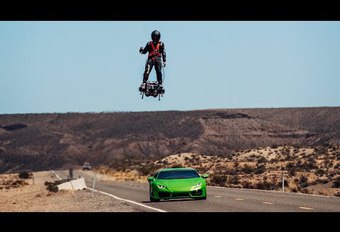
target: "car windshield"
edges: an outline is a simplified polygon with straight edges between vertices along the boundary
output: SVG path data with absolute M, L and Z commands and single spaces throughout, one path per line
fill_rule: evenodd
M 196 178 L 200 177 L 196 171 L 194 170 L 175 170 L 171 171 L 164 171 L 160 172 L 157 179 L 183 179 L 192 178 Z

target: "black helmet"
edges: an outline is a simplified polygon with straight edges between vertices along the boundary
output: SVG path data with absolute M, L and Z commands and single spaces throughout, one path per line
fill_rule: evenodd
M 153 42 L 158 42 L 160 39 L 161 35 L 159 31 L 157 30 L 156 30 L 152 32 L 151 37 Z

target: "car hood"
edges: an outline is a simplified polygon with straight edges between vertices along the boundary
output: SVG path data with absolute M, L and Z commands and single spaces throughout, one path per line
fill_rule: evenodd
M 204 184 L 204 179 L 200 178 L 191 178 L 187 179 L 178 179 L 162 180 L 158 180 L 154 183 L 159 184 L 165 186 L 170 190 L 173 191 L 190 191 L 190 190 L 195 184 L 200 183 Z

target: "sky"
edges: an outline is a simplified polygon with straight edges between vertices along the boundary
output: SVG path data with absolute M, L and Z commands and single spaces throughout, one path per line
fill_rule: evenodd
M 335 21 L 0 21 L 0 114 L 31 113 L 102 112 L 115 112 L 181 110 L 244 108 L 315 107 L 326 106 L 340 106 L 340 21 Z M 167 52 L 167 65 L 164 70 L 165 76 L 164 82 L 165 94 L 161 99 L 150 97 L 142 99 L 138 89 L 142 81 L 142 76 L 147 55 L 140 54 L 138 50 L 151 40 L 152 30 L 159 30 Z M 154 68 L 149 77 L 150 82 L 156 80 Z

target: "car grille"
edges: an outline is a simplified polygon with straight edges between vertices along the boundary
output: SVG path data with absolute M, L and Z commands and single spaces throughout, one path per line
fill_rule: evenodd
M 160 198 L 166 198 L 170 197 L 170 193 L 168 192 L 159 192 L 158 194 Z
M 189 193 L 187 192 L 175 192 L 177 193 L 172 193 L 172 197 L 190 197 Z
M 179 186 L 174 186 L 168 187 L 170 191 L 179 192 L 185 192 L 190 191 L 191 186 L 185 185 L 181 185 L 183 186 L 177 185 Z

